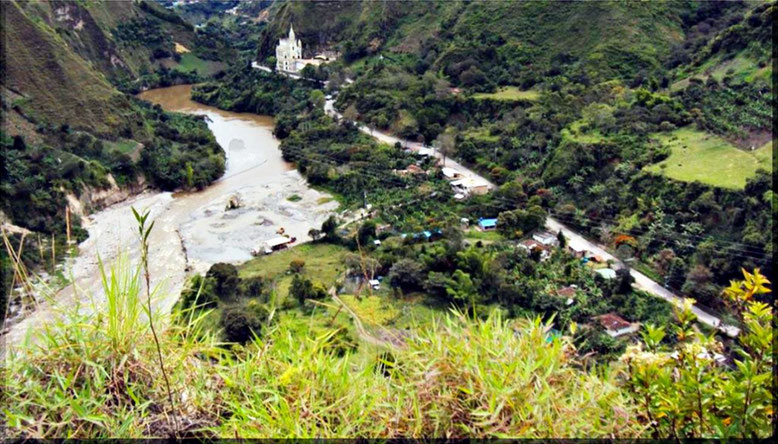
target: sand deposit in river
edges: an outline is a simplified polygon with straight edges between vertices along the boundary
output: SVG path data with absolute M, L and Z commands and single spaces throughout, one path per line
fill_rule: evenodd
M 156 223 L 151 237 L 150 260 L 153 284 L 161 284 L 161 296 L 157 303 L 160 309 L 169 309 L 175 302 L 187 277 L 187 270 L 203 272 L 212 264 L 218 262 L 238 263 L 250 259 L 251 249 L 259 249 L 265 241 L 277 236 L 280 228 L 300 242 L 309 240 L 307 234 L 310 228 L 319 227 L 338 205 L 329 195 L 309 188 L 301 175 L 282 159 L 278 140 L 272 135 L 273 121 L 270 117 L 251 114 L 226 112 L 190 101 L 190 86 L 184 85 L 147 91 L 141 94 L 141 98 L 160 105 L 166 110 L 206 115 L 209 127 L 227 155 L 226 171 L 223 178 L 202 191 L 185 193 L 147 192 L 94 214 L 84 223 L 91 236 L 79 246 L 79 255 L 70 265 L 77 291 L 71 286 L 59 292 L 55 297 L 56 304 L 71 305 L 87 301 L 90 292 L 99 301 L 102 294 L 98 261 L 98 254 L 104 263 L 112 264 L 124 253 L 136 264 L 139 256 L 136 229 L 130 208 L 149 209 Z M 15 344 L 31 326 L 39 327 L 51 319 L 55 311 L 51 304 L 45 304 L 13 327 L 6 338 L 8 344 Z M 236 196 L 241 205 L 238 209 L 226 210 L 227 203 Z M 301 200 L 288 200 L 296 194 Z

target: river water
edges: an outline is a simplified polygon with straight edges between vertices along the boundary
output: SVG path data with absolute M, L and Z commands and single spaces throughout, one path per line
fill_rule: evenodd
M 145 91 L 139 97 L 167 110 L 207 116 L 207 124 L 227 155 L 226 170 L 222 178 L 202 191 L 179 193 L 148 191 L 89 216 L 83 223 L 90 237 L 79 245 L 79 254 L 67 267 L 75 284 L 60 290 L 51 303 L 45 303 L 11 328 L 5 339 L 7 344 L 17 344 L 26 332 L 50 322 L 60 306 L 83 305 L 82 311 L 91 311 L 93 307 L 85 302 L 93 299 L 99 304 L 103 298 L 98 259 L 110 265 L 124 255 L 137 264 L 139 252 L 136 228 L 131 209 L 149 210 L 155 224 L 150 239 L 149 259 L 153 285 L 159 285 L 158 309 L 167 310 L 174 304 L 189 273 L 206 271 L 211 264 L 218 262 L 239 263 L 250 259 L 252 249 L 259 249 L 265 241 L 278 236 L 279 229 L 303 242 L 308 240 L 308 229 L 319 226 L 339 205 L 329 195 L 309 188 L 300 173 L 282 159 L 278 140 L 272 135 L 273 121 L 271 117 L 245 113 L 232 113 L 190 101 L 190 84 Z M 236 195 L 243 206 L 237 209 L 226 210 L 227 202 Z M 289 201 L 295 194 L 301 200 Z

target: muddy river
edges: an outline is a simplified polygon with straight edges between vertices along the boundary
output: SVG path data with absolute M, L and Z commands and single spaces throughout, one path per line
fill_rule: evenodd
M 75 284 L 60 291 L 50 303 L 45 303 L 11 328 L 6 338 L 8 344 L 15 344 L 32 326 L 39 327 L 56 316 L 57 306 L 84 304 L 83 310 L 91 310 L 87 303 L 90 293 L 98 303 L 103 299 L 98 260 L 98 256 L 105 264 L 113 264 L 122 256 L 137 264 L 139 253 L 136 230 L 130 207 L 148 209 L 156 222 L 150 240 L 150 267 L 152 271 L 152 285 L 159 285 L 158 309 L 168 310 L 174 304 L 188 275 L 195 272 L 204 272 L 214 262 L 238 263 L 251 259 L 251 250 L 261 248 L 265 241 L 277 237 L 280 229 L 300 242 L 307 241 L 309 228 L 319 227 L 338 205 L 329 195 L 309 188 L 306 182 L 296 170 L 282 159 L 278 140 L 272 135 L 273 121 L 271 117 L 252 114 L 227 112 L 189 100 L 191 85 L 182 85 L 148 91 L 141 94 L 141 98 L 160 105 L 166 110 L 207 116 L 208 126 L 227 154 L 226 171 L 221 179 L 202 191 L 184 193 L 146 192 L 89 216 L 82 222 L 91 236 L 79 246 L 79 255 L 66 267 Z M 235 196 L 241 205 L 238 209 L 226 210 L 227 204 Z

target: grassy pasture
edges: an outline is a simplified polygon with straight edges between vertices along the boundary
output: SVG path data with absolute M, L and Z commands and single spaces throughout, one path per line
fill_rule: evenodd
M 714 186 L 733 189 L 740 189 L 744 187 L 747 179 L 754 176 L 756 169 L 761 168 L 772 172 L 772 143 L 768 143 L 752 152 L 739 149 L 718 136 L 693 129 L 683 128 L 668 134 L 656 135 L 660 142 L 671 149 L 670 157 L 657 164 L 646 166 L 645 170 L 677 180 L 689 182 L 695 181 Z
M 512 86 L 499 88 L 495 93 L 475 93 L 472 97 L 477 100 L 487 100 L 510 101 L 535 101 L 540 97 L 540 92 L 535 90 L 520 90 L 519 88 Z

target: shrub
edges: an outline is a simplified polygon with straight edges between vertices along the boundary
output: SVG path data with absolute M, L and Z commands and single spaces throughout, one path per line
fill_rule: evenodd
M 231 342 L 244 343 L 251 339 L 254 335 L 259 335 L 262 325 L 267 318 L 267 313 L 262 309 L 260 305 L 255 303 L 235 305 L 224 308 L 221 314 L 220 324 L 224 330 L 225 339 Z
M 300 258 L 295 258 L 290 262 L 289 269 L 294 273 L 300 273 L 303 269 L 305 265 L 305 260 Z

